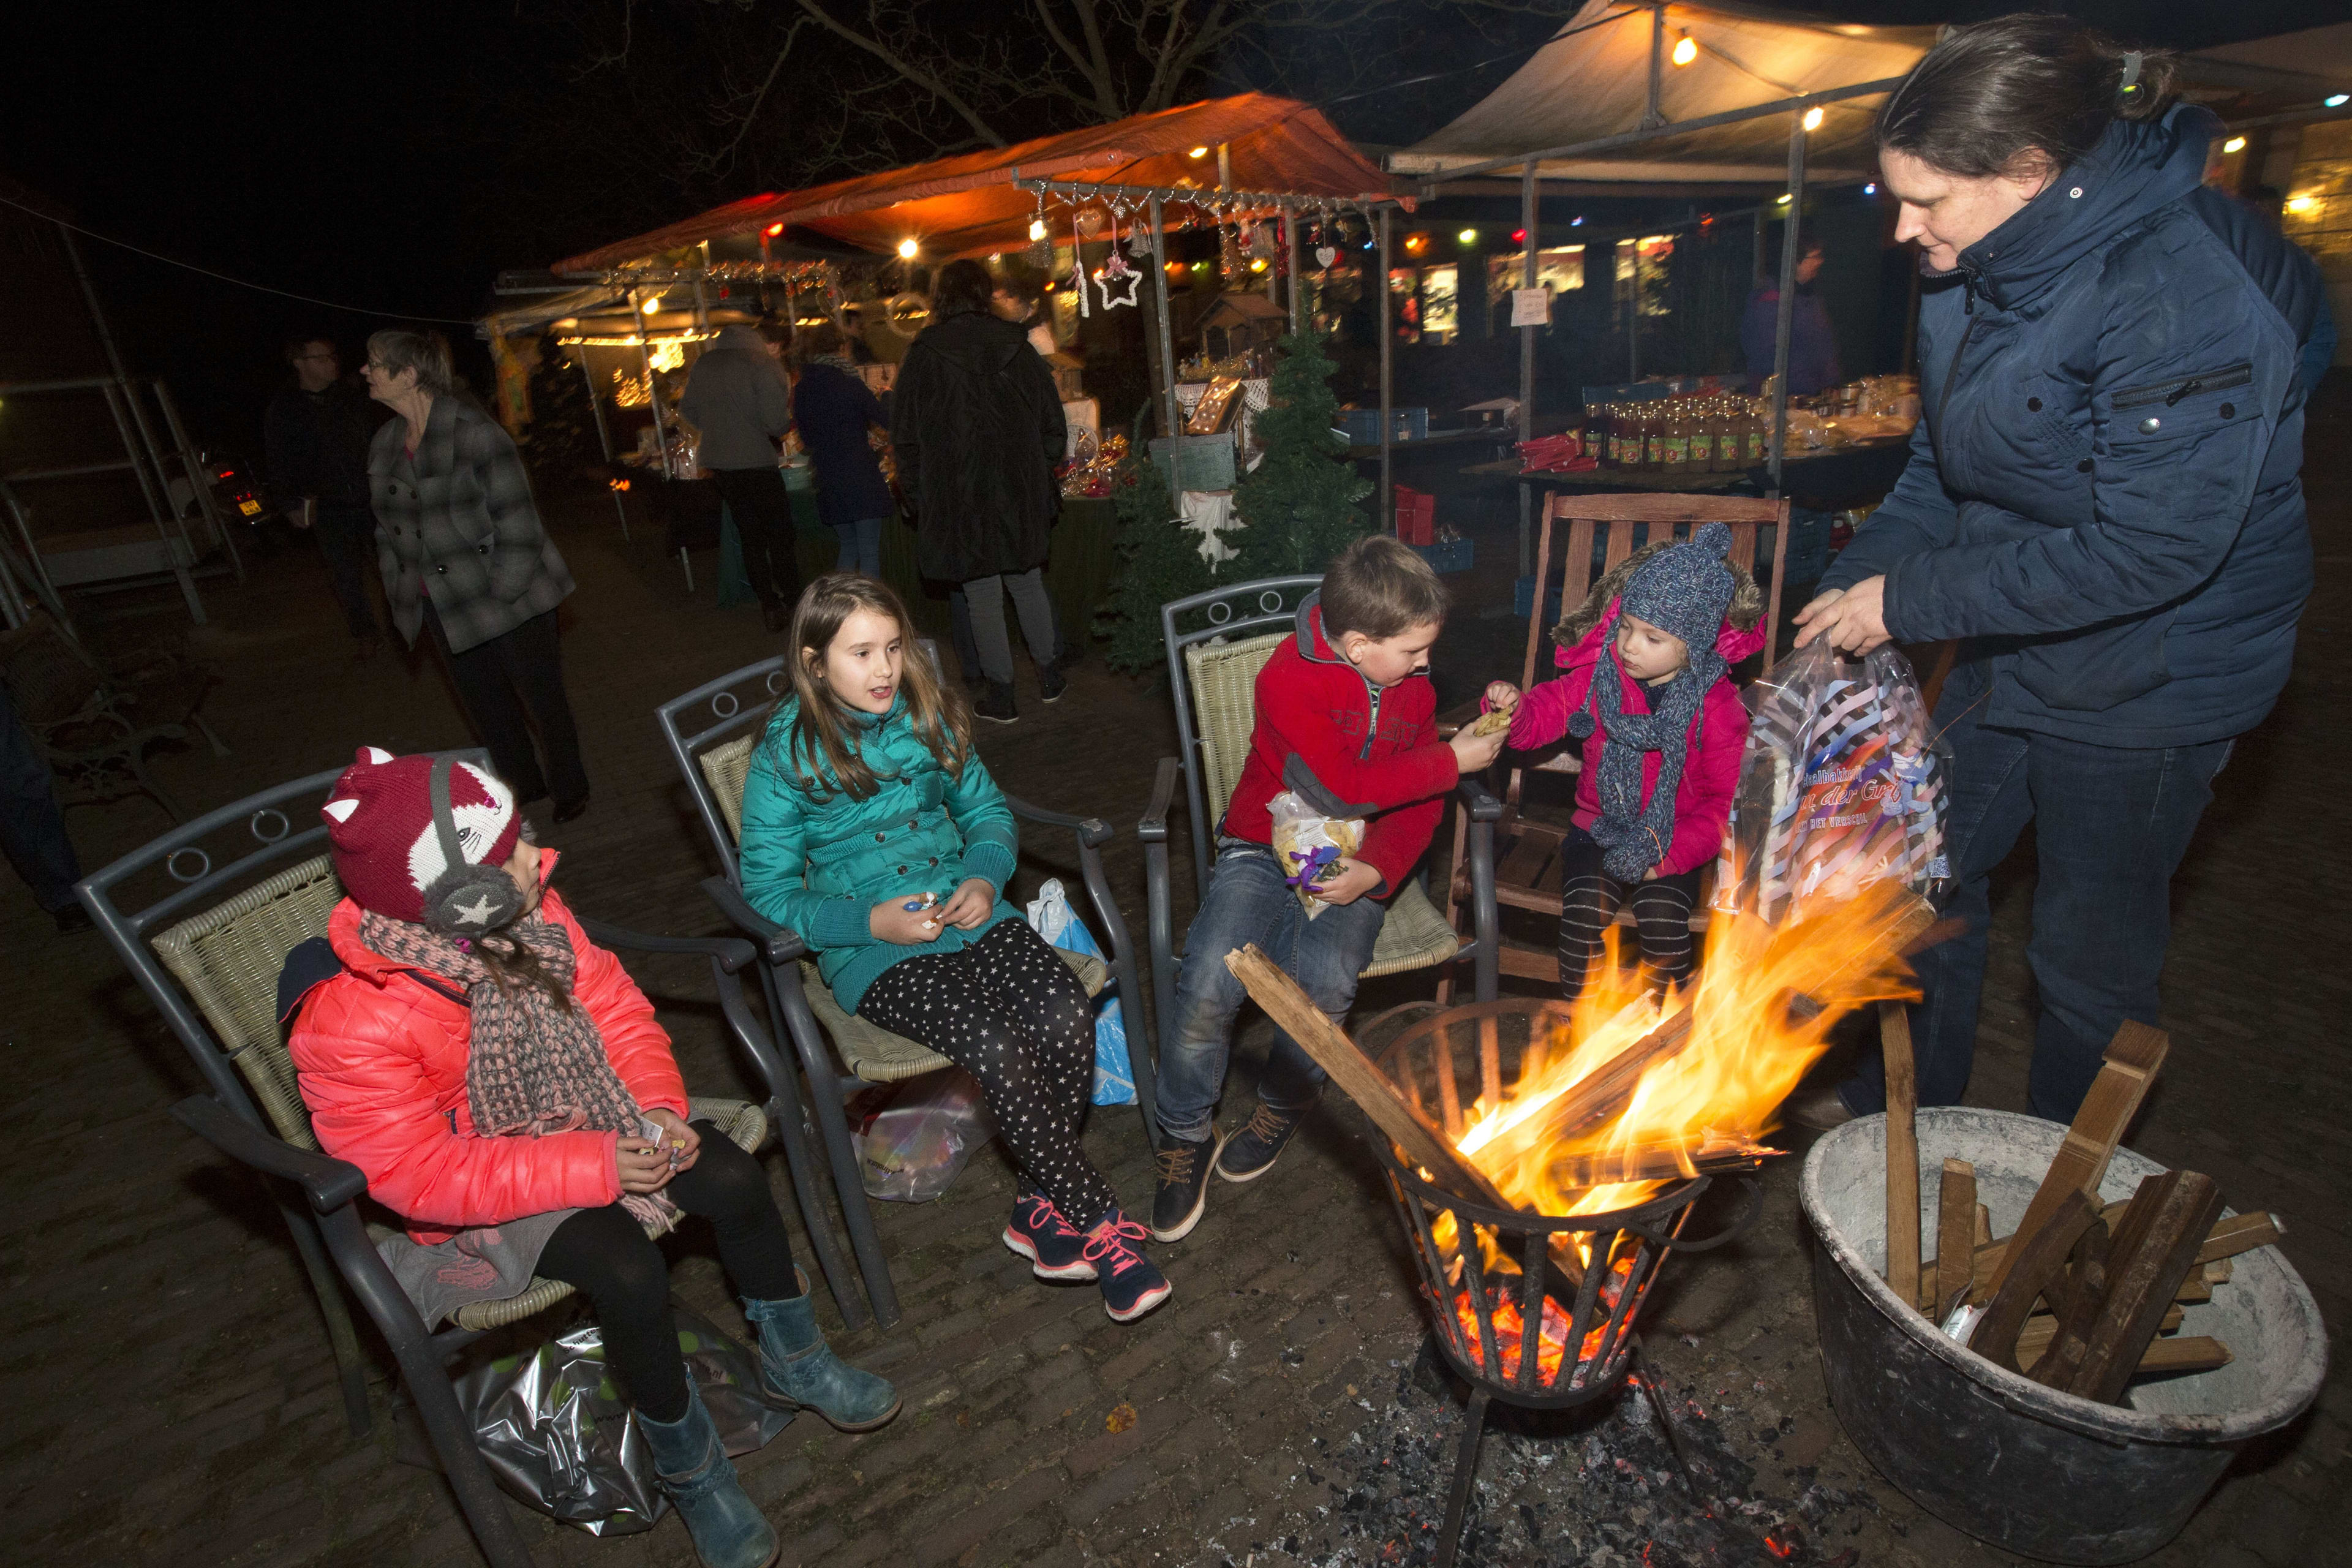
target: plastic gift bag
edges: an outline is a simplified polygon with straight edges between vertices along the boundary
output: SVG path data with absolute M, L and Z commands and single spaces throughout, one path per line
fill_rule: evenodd
M 1718 866 L 1713 908 L 1757 911 L 1774 922 L 1803 913 L 1810 901 L 1849 898 L 1858 888 L 1893 877 L 1927 898 L 1940 900 L 1951 881 L 1945 837 L 1951 758 L 1932 728 L 1909 663 L 1890 645 L 1852 661 L 1817 640 L 1803 647 L 1748 689 L 1751 721 L 1724 856 Z
M 1296 791 L 1285 790 L 1269 802 L 1273 845 L 1287 882 L 1296 890 L 1309 920 L 1318 918 L 1329 906 L 1313 895 L 1311 889 L 1339 860 L 1354 856 L 1361 846 L 1366 825 L 1360 819 L 1333 817 L 1317 811 Z
M 625 1535 L 648 1529 L 669 1510 L 636 1417 L 605 1365 L 599 1328 L 592 1320 L 527 1352 L 481 1363 L 455 1380 L 456 1398 L 493 1474 L 505 1490 L 533 1509 L 598 1535 Z M 692 1311 L 673 1307 L 677 1331 L 689 1371 L 728 1453 L 738 1458 L 762 1447 L 792 1423 L 797 1411 L 771 1402 L 761 1390 L 756 1355 Z
M 1130 1077 L 1127 1036 L 1119 997 L 1101 997 L 1096 1007 L 1095 1058 L 1090 1103 L 1097 1105 L 1134 1104 L 1137 1097 Z M 1027 922 L 1051 946 L 1108 961 L 1072 906 L 1059 879 L 1048 879 L 1040 887 L 1038 898 L 1026 905 Z
M 953 1068 L 861 1092 L 849 1105 L 851 1130 L 865 1189 L 871 1197 L 896 1202 L 927 1202 L 940 1197 L 950 1188 L 974 1152 L 996 1134 L 978 1082 L 964 1069 Z

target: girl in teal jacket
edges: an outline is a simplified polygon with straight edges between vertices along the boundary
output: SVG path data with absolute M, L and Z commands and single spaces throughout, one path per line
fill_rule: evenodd
M 1003 1240 L 1045 1279 L 1097 1280 L 1114 1321 L 1139 1318 L 1171 1294 L 1165 1276 L 1138 1250 L 1146 1229 L 1128 1217 L 1077 1141 L 1091 1084 L 1094 1029 L 1091 1003 L 1069 968 L 1001 896 L 1016 863 L 1017 828 L 1010 808 L 972 747 L 969 721 L 911 645 L 908 618 L 895 592 L 871 578 L 839 573 L 818 578 L 801 596 L 791 628 L 793 694 L 779 706 L 752 760 L 742 805 L 740 869 L 748 900 L 814 949 L 820 975 L 842 1008 L 929 1047 L 971 1072 L 1024 1179 Z

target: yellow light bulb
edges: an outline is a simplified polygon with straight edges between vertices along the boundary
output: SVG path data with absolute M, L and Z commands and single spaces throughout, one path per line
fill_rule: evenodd
M 2222 149 L 2225 154 L 2233 154 L 2242 151 L 2246 145 L 2246 139 L 2242 136 L 2232 136 L 2225 142 Z
M 2316 198 L 2307 195 L 2293 196 L 2284 204 L 2287 212 L 2303 213 L 2314 210 L 2319 205 Z
M 1209 147 L 1204 145 L 1192 148 L 1188 153 L 1189 157 L 1195 160 L 1204 158 L 1210 151 Z
M 1677 67 L 1687 67 L 1696 58 L 1697 47 L 1696 41 L 1685 33 L 1675 45 L 1671 55 L 1673 64 Z
M 1044 241 L 1047 237 L 1047 228 L 1043 219 L 1034 219 L 1028 227 L 1028 237 L 1033 242 Z
M 912 259 L 919 254 L 919 242 L 915 239 L 910 237 L 901 240 L 897 248 L 897 253 L 901 258 Z
M 1478 231 L 1475 228 L 1465 228 L 1458 234 L 1457 238 L 1460 244 L 1466 247 L 1475 244 L 1478 237 Z
M 661 307 L 661 297 L 657 295 L 646 299 L 643 301 L 640 308 L 643 313 L 649 316 L 656 311 Z
M 1787 205 L 1790 203 L 1792 198 L 1790 194 L 1784 194 L 1777 198 L 1777 205 Z
M 1263 258 L 1255 258 L 1250 264 L 1250 271 L 1255 272 L 1264 272 L 1267 267 L 1267 262 Z
M 1802 122 L 1804 131 L 1811 132 L 1819 129 L 1823 121 L 1824 111 L 1821 106 L 1815 106 L 1805 112 Z

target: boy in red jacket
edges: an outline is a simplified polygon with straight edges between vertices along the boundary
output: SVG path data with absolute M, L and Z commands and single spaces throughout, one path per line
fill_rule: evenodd
M 1394 538 L 1372 535 L 1345 549 L 1298 612 L 1296 636 L 1279 647 L 1255 681 L 1255 722 L 1243 771 L 1219 827 L 1215 868 L 1190 931 L 1176 995 L 1174 1036 L 1160 1049 L 1158 1112 L 1161 1135 L 1151 1234 L 1166 1242 L 1187 1236 L 1202 1215 L 1210 1166 L 1230 1182 L 1247 1182 L 1266 1172 L 1319 1095 L 1325 1073 L 1286 1034 L 1277 1030 L 1251 1121 L 1230 1139 L 1213 1124 L 1229 1058 L 1231 1026 L 1246 994 L 1223 963 L 1227 953 L 1253 942 L 1276 960 L 1336 1024 L 1349 1012 L 1391 898 L 1422 858 L 1460 774 L 1486 768 L 1500 751 L 1502 734 L 1435 740 L 1427 656 L 1444 624 L 1446 592 L 1426 563 Z M 1309 889 L 1324 908 L 1311 921 L 1273 850 L 1269 802 L 1288 788 L 1332 815 L 1368 819 L 1359 853 L 1330 867 Z

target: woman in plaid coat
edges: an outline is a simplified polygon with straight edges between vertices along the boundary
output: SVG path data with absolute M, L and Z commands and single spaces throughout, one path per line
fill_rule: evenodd
M 467 716 L 490 753 L 494 769 L 527 802 L 552 795 L 557 823 L 584 813 L 590 792 L 562 672 L 556 607 L 574 588 L 567 565 L 542 527 L 516 444 L 496 422 L 457 396 L 447 346 L 437 336 L 386 330 L 372 335 L 363 374 L 371 396 L 402 416 L 379 427 L 370 449 L 369 476 L 380 566 L 394 624 L 412 647 L 425 628 L 446 660 Z M 533 728 L 546 764 L 533 752 Z

